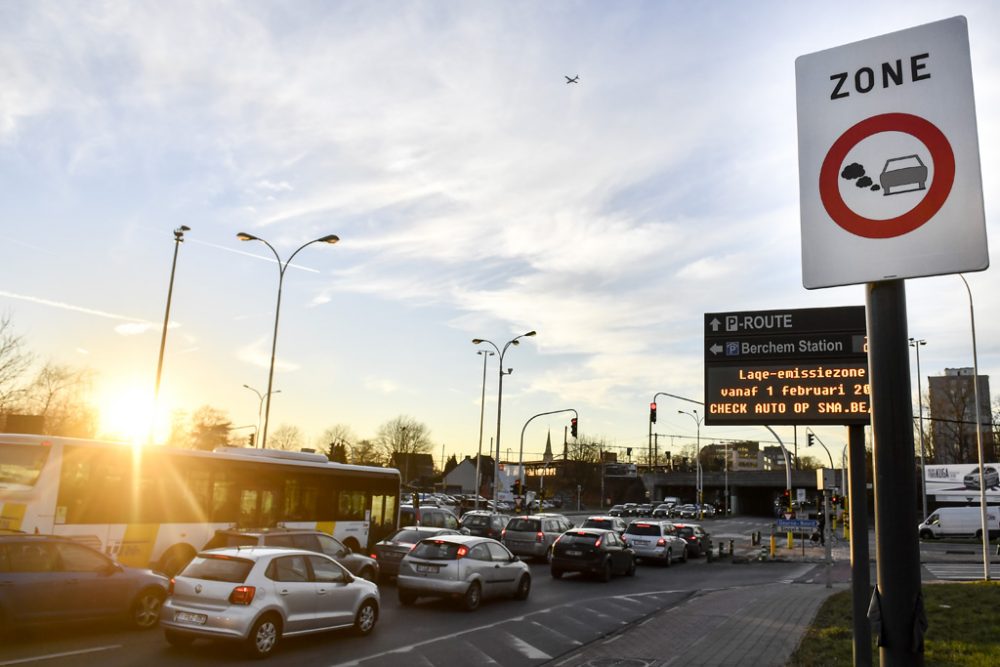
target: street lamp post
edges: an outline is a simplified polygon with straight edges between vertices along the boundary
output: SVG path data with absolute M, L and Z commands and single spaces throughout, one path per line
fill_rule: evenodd
M 922 516 L 928 517 L 926 490 L 926 461 L 924 431 L 923 416 L 923 408 L 921 386 L 920 355 L 920 347 L 926 345 L 926 340 L 920 339 L 910 338 L 909 339 L 909 345 L 915 348 L 916 354 L 918 395 L 919 437 L 921 464 Z
M 502 349 L 490 340 L 477 338 L 472 340 L 473 344 L 487 343 L 492 346 L 499 358 L 498 402 L 497 409 L 497 432 L 495 446 L 493 497 L 495 507 L 498 499 L 497 490 L 499 478 L 499 463 L 501 447 L 500 442 L 503 376 L 512 373 L 513 368 L 503 371 L 503 359 L 510 345 L 519 345 L 519 339 L 523 337 L 532 337 L 536 335 L 536 331 L 532 330 L 514 338 L 506 343 Z
M 264 396 L 261 392 L 247 384 L 243 384 L 243 387 L 248 389 L 255 393 L 259 399 L 258 416 L 255 433 L 257 434 L 258 438 L 257 446 L 260 446 L 259 439 L 261 423 L 261 416 L 264 400 Z M 281 390 L 275 390 L 271 393 L 281 393 Z
M 702 418 L 698 415 L 697 409 L 690 411 L 677 410 L 679 414 L 684 414 L 689 416 L 696 422 L 696 481 L 698 501 L 699 519 L 703 519 L 703 478 L 702 467 L 700 459 L 700 426 L 702 422 Z
M 174 230 L 175 243 L 168 289 L 164 320 L 162 329 L 155 382 L 153 405 L 149 438 L 153 439 L 153 430 L 160 389 L 167 331 L 172 298 L 172 293 L 179 246 L 184 240 L 184 233 L 191 230 L 189 226 L 183 225 Z
M 479 507 L 481 469 L 481 455 L 484 424 L 485 394 L 486 374 L 487 356 L 495 356 L 495 353 L 484 350 L 478 350 L 477 354 L 483 356 L 483 374 L 481 400 L 481 413 L 478 452 L 477 454 L 475 480 L 475 497 L 474 506 L 477 511 Z
M 340 240 L 337 235 L 329 234 L 305 243 L 293 252 L 287 261 L 283 262 L 274 247 L 264 239 L 241 231 L 236 237 L 242 241 L 261 241 L 272 251 L 279 266 L 279 278 L 272 343 L 266 398 L 266 404 L 262 437 L 262 448 L 266 446 L 272 390 L 276 348 L 276 343 L 279 320 L 283 280 L 286 269 L 296 255 L 304 248 L 315 243 L 322 243 L 335 244 Z

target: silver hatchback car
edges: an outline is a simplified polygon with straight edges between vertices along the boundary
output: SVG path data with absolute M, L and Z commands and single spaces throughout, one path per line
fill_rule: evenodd
M 268 656 L 285 637 L 353 626 L 357 634 L 366 635 L 372 631 L 379 616 L 380 600 L 378 588 L 374 583 L 355 577 L 330 556 L 299 549 L 264 547 L 218 549 L 200 552 L 170 583 L 167 599 L 162 608 L 160 618 L 167 642 L 175 646 L 187 646 L 199 638 L 242 641 L 250 657 Z
M 469 611 L 477 609 L 484 598 L 511 596 L 519 600 L 528 599 L 531 587 L 531 576 L 528 566 L 496 540 L 468 535 L 444 535 L 421 540 L 403 559 L 400 564 L 397 585 L 399 600 L 402 605 L 412 605 L 420 597 L 451 597 L 459 600 L 463 608 Z
M 625 531 L 623 538 L 634 551 L 637 559 L 658 561 L 669 567 L 675 559 L 685 563 L 688 558 L 687 542 L 679 536 L 673 524 L 666 521 L 648 521 L 638 520 L 631 522 Z
M 542 513 L 533 515 L 515 516 L 510 519 L 502 532 L 501 542 L 516 555 L 551 561 L 552 545 L 559 536 L 574 526 L 564 515 L 553 513 Z

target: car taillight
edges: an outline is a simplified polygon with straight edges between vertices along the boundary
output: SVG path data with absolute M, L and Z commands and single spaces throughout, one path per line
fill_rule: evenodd
M 595 541 L 594 546 L 595 548 L 599 548 L 600 547 L 602 542 L 602 538 L 599 538 Z
M 544 540 L 544 533 L 542 532 L 537 532 L 536 535 L 536 542 L 543 542 Z
M 457 559 L 461 559 L 467 555 L 469 550 L 466 546 L 460 546 L 457 551 Z
M 174 594 L 175 586 L 175 580 L 172 576 L 169 581 L 167 592 L 167 596 L 171 596 Z
M 501 539 L 503 539 L 505 537 L 506 533 L 506 529 L 505 528 L 501 530 Z
M 251 586 L 238 586 L 234 588 L 229 597 L 229 602 L 238 605 L 249 605 L 252 603 L 255 593 L 255 587 Z
M 370 554 L 370 558 L 378 560 L 378 556 L 377 552 L 373 552 Z
M 666 541 L 665 538 L 660 537 L 657 541 L 657 546 L 661 546 L 661 547 L 666 545 Z

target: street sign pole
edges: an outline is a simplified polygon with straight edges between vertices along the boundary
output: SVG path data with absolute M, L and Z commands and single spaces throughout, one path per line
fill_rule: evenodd
M 848 492 L 852 586 L 853 638 L 853 667 L 871 667 L 871 628 L 867 617 L 868 605 L 871 595 L 868 531 L 868 517 L 866 457 L 863 425 L 850 425 L 848 429 Z
M 882 667 L 921 667 L 924 663 L 924 633 L 926 629 L 926 619 L 921 591 L 914 447 L 912 423 L 912 402 L 910 393 L 898 389 L 910 386 L 904 281 L 897 280 L 870 283 L 866 286 L 872 419 L 873 464 L 875 499 L 877 584 L 872 606 L 877 610 L 881 624 L 878 642 Z M 852 483 L 852 496 L 858 490 Z

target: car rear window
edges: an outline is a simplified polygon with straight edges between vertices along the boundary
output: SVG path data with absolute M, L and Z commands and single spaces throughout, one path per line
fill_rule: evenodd
M 681 527 L 677 529 L 677 533 L 682 537 L 686 538 L 694 536 L 694 530 L 689 527 Z
M 200 554 L 193 559 L 181 572 L 181 576 L 206 580 L 236 583 L 241 583 L 245 581 L 254 564 L 252 560 L 227 556 Z
M 490 522 L 490 517 L 483 515 L 466 515 L 461 522 L 463 526 L 488 526 Z
M 588 545 L 593 546 L 599 537 L 600 536 L 589 533 L 565 533 L 560 539 L 560 544 L 565 544 Z
M 540 521 L 536 519 L 511 519 L 506 528 L 508 532 L 538 532 L 540 529 Z
M 253 546 L 258 544 L 258 538 L 255 536 L 217 533 L 203 548 L 208 549 L 236 546 Z
M 402 529 L 385 539 L 391 542 L 400 542 L 414 544 L 427 537 L 427 532 L 409 529 Z
M 658 524 L 638 523 L 634 523 L 629 525 L 625 532 L 628 534 L 646 536 L 657 536 L 661 534 L 661 529 Z
M 425 540 L 417 544 L 410 553 L 414 557 L 422 558 L 430 560 L 452 560 L 456 559 L 460 545 L 454 543 L 437 540 Z
M 609 520 L 605 519 L 588 519 L 583 523 L 582 527 L 587 528 L 589 527 L 594 528 L 605 528 L 613 526 L 613 522 Z

